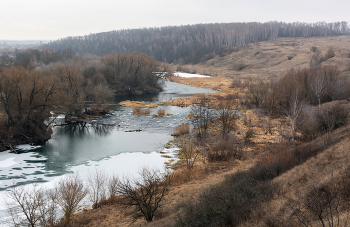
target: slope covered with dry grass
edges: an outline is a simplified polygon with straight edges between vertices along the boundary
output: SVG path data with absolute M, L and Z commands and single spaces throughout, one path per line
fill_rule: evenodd
M 311 58 L 314 53 L 311 48 L 316 47 L 320 53 L 324 55 L 331 46 L 335 52 L 335 57 L 326 60 L 321 64 L 333 64 L 338 65 L 341 71 L 349 76 L 350 64 L 350 60 L 349 56 L 350 50 L 350 36 L 338 36 L 336 37 L 323 37 L 301 38 L 279 38 L 275 41 L 270 41 L 260 42 L 256 45 L 252 45 L 249 49 L 242 49 L 222 57 L 217 56 L 213 59 L 209 60 L 203 64 L 193 65 L 185 65 L 178 67 L 174 67 L 174 70 L 180 69 L 190 72 L 195 72 L 201 74 L 217 76 L 233 79 L 260 80 L 264 81 L 269 80 L 275 80 L 281 77 L 289 70 L 293 68 L 298 69 L 309 67 L 309 63 Z

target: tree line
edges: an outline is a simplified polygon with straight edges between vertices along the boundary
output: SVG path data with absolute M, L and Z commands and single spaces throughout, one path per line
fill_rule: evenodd
M 0 149 L 10 148 L 14 145 L 22 143 L 41 143 L 49 139 L 51 134 L 50 124 L 45 121 L 51 116 L 50 112 L 55 110 L 65 113 L 67 117 L 72 116 L 84 118 L 84 114 L 98 115 L 106 109 L 105 103 L 115 95 L 122 95 L 155 93 L 161 91 L 163 85 L 161 77 L 156 72 L 161 72 L 166 69 L 151 57 L 142 53 L 120 54 L 112 53 L 100 58 L 93 56 L 75 56 L 64 62 L 52 62 L 48 65 L 42 64 L 41 57 L 44 51 L 28 50 L 32 54 L 30 63 L 21 60 L 19 66 L 7 68 L 0 68 Z M 92 102 L 94 108 L 90 108 Z
M 303 23 L 299 22 L 288 23 L 274 21 L 263 23 L 256 22 L 244 23 L 226 23 L 204 24 L 177 26 L 171 26 L 155 28 L 131 29 L 122 30 L 91 34 L 83 36 L 69 37 L 63 38 L 40 46 L 45 49 L 50 49 L 55 51 L 67 49 L 72 49 L 75 53 L 84 54 L 90 53 L 102 56 L 112 51 L 119 53 L 130 53 L 134 51 L 146 53 L 159 61 L 170 63 L 194 63 L 203 62 L 211 58 L 216 55 L 222 55 L 237 50 L 237 48 L 247 48 L 253 43 L 270 40 L 275 40 L 279 37 L 301 37 L 326 36 L 332 36 L 349 34 L 349 27 L 346 21 L 341 22 L 327 23 L 323 22 L 313 23 Z

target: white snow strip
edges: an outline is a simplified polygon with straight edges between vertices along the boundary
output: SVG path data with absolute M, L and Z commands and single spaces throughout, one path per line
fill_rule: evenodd
M 209 78 L 210 76 L 203 75 L 197 74 L 195 74 L 185 73 L 176 72 L 175 71 L 174 76 L 185 78 L 196 78 L 194 77 L 201 78 Z

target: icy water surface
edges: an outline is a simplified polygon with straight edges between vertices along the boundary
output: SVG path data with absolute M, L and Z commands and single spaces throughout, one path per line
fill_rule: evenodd
M 16 155 L 11 151 L 0 152 L 0 210 L 4 209 L 3 202 L 5 190 L 12 185 L 29 184 L 36 182 L 49 182 L 60 176 L 71 173 L 78 173 L 84 178 L 98 167 L 110 173 L 135 175 L 142 166 L 149 166 L 163 168 L 166 160 L 159 152 L 165 150 L 164 145 L 172 138 L 171 134 L 177 125 L 188 122 L 185 118 L 191 109 L 172 106 L 160 106 L 151 110 L 151 115 L 137 116 L 132 115 L 132 108 L 118 107 L 111 114 L 100 119 L 92 120 L 83 125 L 75 126 L 55 127 L 52 137 L 44 146 L 21 145 L 17 149 L 20 154 Z M 156 95 L 118 97 L 118 101 L 129 99 L 156 103 L 172 100 L 176 98 L 190 96 L 196 93 L 214 93 L 214 90 L 198 88 L 166 81 L 166 86 L 164 91 Z M 153 118 L 152 116 L 160 108 L 164 109 L 166 113 L 170 113 L 174 115 L 161 118 Z M 167 150 L 172 157 L 174 150 Z

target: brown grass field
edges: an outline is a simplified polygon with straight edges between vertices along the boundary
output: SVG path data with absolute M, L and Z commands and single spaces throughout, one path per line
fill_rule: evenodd
M 329 59 L 321 64 L 333 64 L 338 65 L 340 69 L 344 74 L 349 75 L 350 65 L 350 60 L 349 56 L 350 48 L 350 36 L 340 36 L 336 37 L 323 37 L 301 38 L 279 38 L 275 41 L 260 42 L 256 47 L 253 43 L 250 49 L 243 49 L 223 57 L 217 57 L 208 61 L 203 64 L 193 65 L 187 65 L 181 66 L 189 71 L 195 71 L 199 74 L 209 75 L 223 77 L 227 79 L 267 81 L 265 80 L 276 80 L 285 74 L 287 70 L 309 67 L 309 62 L 311 57 L 314 53 L 309 49 L 314 46 L 317 47 L 321 54 L 325 54 L 329 47 L 333 48 L 335 52 L 335 57 Z M 242 70 L 238 71 L 236 66 L 242 63 L 245 67 Z M 172 68 L 176 71 L 176 65 Z M 205 79 L 202 79 L 204 84 Z

